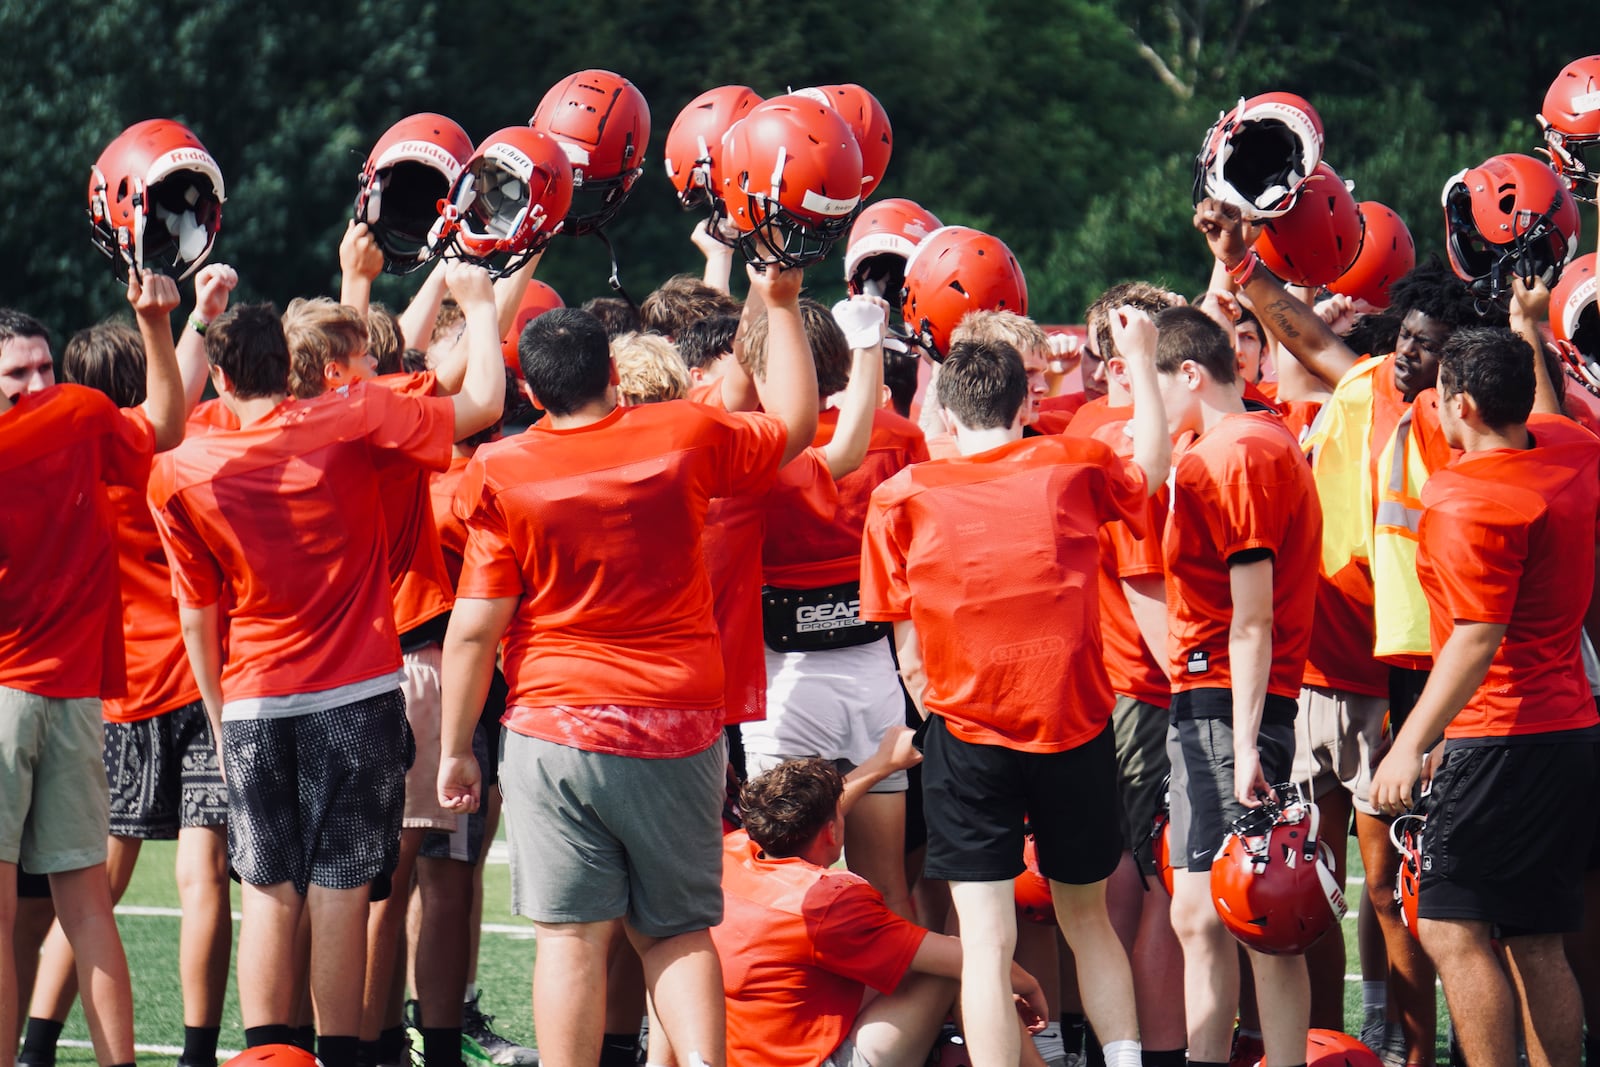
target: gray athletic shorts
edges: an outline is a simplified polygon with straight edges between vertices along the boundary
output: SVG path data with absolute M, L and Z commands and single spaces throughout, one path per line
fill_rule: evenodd
M 599 922 L 626 916 L 635 930 L 648 937 L 664 938 L 712 927 L 722 919 L 722 808 L 725 795 L 726 743 L 722 736 L 700 754 L 676 759 L 647 759 L 590 752 L 506 731 L 500 773 L 511 858 L 513 912 L 538 922 L 552 924 Z

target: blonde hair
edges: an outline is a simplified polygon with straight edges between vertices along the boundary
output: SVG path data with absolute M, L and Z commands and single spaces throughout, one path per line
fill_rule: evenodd
M 294 397 L 302 399 L 314 398 L 325 392 L 324 369 L 331 363 L 347 364 L 351 358 L 368 351 L 368 322 L 353 309 L 325 297 L 294 299 L 282 315 L 282 326 L 290 355 L 289 390 Z
M 623 404 L 638 405 L 686 398 L 690 387 L 688 370 L 674 344 L 658 334 L 630 332 L 618 336 L 610 343 L 610 353 L 619 378 L 618 392 Z
M 965 314 L 950 335 L 950 346 L 963 342 L 985 345 L 1004 344 L 1011 346 L 1026 360 L 1029 354 L 1047 352 L 1049 343 L 1046 332 L 1031 319 L 1008 310 L 975 310 Z

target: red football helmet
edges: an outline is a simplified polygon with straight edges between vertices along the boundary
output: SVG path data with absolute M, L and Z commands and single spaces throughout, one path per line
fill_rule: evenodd
M 388 129 L 373 148 L 360 175 L 354 214 L 355 221 L 367 223 L 384 256 L 384 270 L 400 275 L 416 269 L 431 258 L 427 235 L 439 216 L 439 203 L 449 197 L 450 191 L 473 154 L 473 145 L 465 131 L 455 121 L 435 113 L 419 113 L 400 120 Z
M 676 191 L 679 204 L 686 210 L 709 203 L 719 187 L 720 161 L 723 136 L 731 126 L 763 100 L 754 90 L 742 85 L 728 85 L 709 90 L 699 95 L 681 111 L 668 132 L 664 150 L 665 170 Z
M 906 265 L 902 307 L 906 330 L 941 363 L 950 343 L 950 334 L 969 311 L 1007 309 L 1023 315 L 1027 314 L 1027 289 L 1024 274 L 1012 252 L 999 238 L 968 227 L 948 226 L 935 231 L 921 242 Z
M 894 198 L 873 204 L 861 211 L 849 233 L 844 260 L 847 288 L 852 295 L 868 294 L 895 301 L 904 285 L 905 265 L 923 239 L 943 225 L 934 215 L 911 200 Z
M 1208 130 L 1195 163 L 1194 203 L 1208 196 L 1238 207 L 1248 220 L 1280 217 L 1293 206 L 1298 191 L 1320 163 L 1325 142 L 1320 117 L 1305 99 L 1290 93 L 1275 92 L 1243 99 Z
M 1211 868 L 1211 894 L 1224 926 L 1246 947 L 1267 954 L 1299 954 L 1341 920 L 1348 907 L 1333 875 L 1333 855 L 1327 843 L 1319 840 L 1319 814 L 1316 806 L 1304 799 L 1298 786 L 1286 783 L 1274 787 L 1279 799 L 1246 813 L 1235 822 Z
M 1026 869 L 1015 879 L 1014 886 L 1015 903 L 1019 913 L 1032 922 L 1043 924 L 1054 924 L 1056 919 L 1049 881 L 1039 873 L 1034 835 L 1028 834 L 1024 840 L 1023 858 Z
M 565 307 L 563 300 L 551 286 L 536 279 L 530 279 L 511 328 L 502 340 L 502 352 L 506 367 L 520 378 L 522 374 L 518 346 L 518 342 L 525 325 L 546 311 Z
M 1354 262 L 1339 278 L 1328 284 L 1329 290 L 1362 301 L 1380 311 L 1389 307 L 1389 287 L 1415 266 L 1416 255 L 1414 242 L 1403 220 L 1391 209 L 1374 200 L 1357 204 L 1362 220 L 1361 245 Z
M 177 121 L 153 118 L 130 126 L 109 143 L 92 168 L 88 189 L 88 207 L 94 243 L 111 258 L 118 276 L 125 279 L 130 264 L 186 279 L 207 257 L 219 232 L 225 192 L 220 168 L 193 133 Z
M 1580 229 L 1578 208 L 1566 186 L 1546 164 L 1530 156 L 1504 153 L 1453 176 L 1444 186 L 1442 200 L 1447 228 L 1447 249 L 1452 267 L 1478 297 L 1494 300 L 1509 299 L 1513 277 L 1536 275 L 1553 287 L 1563 266 L 1575 256 Z
M 1574 195 L 1585 202 L 1594 202 L 1600 177 L 1600 156 L 1590 160 L 1600 142 L 1600 54 L 1574 60 L 1562 70 L 1550 87 L 1537 120 L 1544 134 L 1548 153 L 1557 171 Z
M 484 263 L 495 278 L 514 271 L 545 247 L 551 237 L 562 229 L 573 195 L 572 170 L 560 143 L 543 132 L 525 127 L 507 127 L 489 136 L 477 148 L 440 209 L 440 218 L 431 234 L 433 247 L 438 253 Z
M 726 132 L 722 152 L 721 199 L 736 235 L 732 242 L 750 264 L 801 267 L 821 260 L 847 232 L 860 199 L 862 155 L 847 124 L 831 107 L 806 97 L 787 94 L 759 104 Z
M 1338 1031 L 1323 1029 L 1308 1029 L 1305 1067 L 1382 1067 L 1382 1060 L 1375 1052 L 1356 1038 Z
M 528 124 L 552 136 L 563 146 L 570 161 L 575 202 L 583 208 L 570 214 L 565 232 L 579 236 L 601 229 L 615 217 L 641 173 L 650 134 L 650 112 L 645 98 L 628 79 L 609 71 L 594 69 L 575 73 L 555 85 L 544 96 Z
M 887 113 L 875 96 L 863 87 L 852 82 L 797 90 L 795 95 L 804 96 L 826 103 L 833 108 L 845 119 L 856 139 L 862 155 L 863 170 L 860 195 L 863 202 L 871 195 L 882 179 L 892 154 L 892 129 Z
M 1164 803 L 1154 818 L 1151 831 L 1151 856 L 1157 876 L 1164 887 L 1169 897 L 1173 895 L 1175 876 L 1171 850 L 1171 828 L 1169 807 Z
M 1337 279 L 1353 264 L 1362 242 L 1362 216 L 1346 184 L 1327 162 L 1320 162 L 1304 184 L 1292 208 L 1283 215 L 1265 221 L 1255 247 L 1263 263 L 1276 275 L 1290 284 L 1321 287 Z
M 269 1044 L 246 1049 L 225 1062 L 221 1067 L 322 1067 L 321 1061 L 310 1052 L 293 1045 L 285 1044 Z
M 1422 858 L 1422 838 L 1427 818 L 1421 814 L 1409 813 L 1396 818 L 1390 825 L 1390 838 L 1400 857 L 1400 864 L 1396 875 L 1395 900 L 1399 905 L 1407 928 L 1414 938 L 1418 938 L 1418 897 Z

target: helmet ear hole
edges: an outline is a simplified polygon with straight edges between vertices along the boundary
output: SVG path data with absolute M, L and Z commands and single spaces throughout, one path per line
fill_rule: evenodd
M 116 198 L 119 203 L 127 199 L 128 195 L 128 180 L 125 176 L 119 183 Z

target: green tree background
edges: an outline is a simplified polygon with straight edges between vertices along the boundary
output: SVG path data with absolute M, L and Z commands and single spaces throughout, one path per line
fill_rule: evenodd
M 1600 6 L 1332 0 L 1315 6 L 1276 0 L 867 0 L 847 5 L 800 2 L 747 8 L 699 0 L 605 8 L 580 0 L 312 0 L 179 2 L 175 0 L 8 0 L 0 6 L 0 204 L 0 255 L 9 266 L 0 301 L 41 316 L 60 335 L 126 308 L 107 261 L 90 245 L 85 210 L 88 169 L 105 143 L 130 122 L 165 114 L 190 124 L 222 166 L 230 194 L 215 258 L 239 267 L 244 298 L 278 300 L 337 289 L 337 247 L 366 151 L 391 121 L 418 110 L 452 115 L 475 137 L 527 120 L 546 88 L 570 71 L 598 65 L 630 76 L 652 104 L 653 129 L 646 174 L 612 230 L 629 290 L 638 298 L 671 273 L 699 268 L 687 235 L 696 219 L 678 212 L 660 165 L 662 141 L 679 109 L 705 87 L 740 81 L 767 95 L 808 84 L 856 80 L 879 96 L 894 123 L 895 153 L 879 196 L 911 196 L 949 222 L 983 227 L 1008 241 L 1026 269 L 1035 318 L 1074 322 L 1102 287 L 1132 277 L 1160 278 L 1185 291 L 1204 286 L 1205 247 L 1189 226 L 1190 161 L 1208 124 L 1239 95 L 1283 88 L 1309 97 L 1325 119 L 1328 159 L 1365 199 L 1383 200 L 1404 215 L 1424 253 L 1443 249 L 1438 193 L 1447 176 L 1498 151 L 1530 151 L 1539 143 L 1534 118 L 1550 80 L 1569 59 L 1600 49 Z M 605 252 L 595 239 L 557 239 L 540 272 L 571 303 L 607 293 Z M 841 288 L 838 252 L 810 276 L 812 290 L 829 297 Z M 384 278 L 378 296 L 402 305 L 418 281 Z

